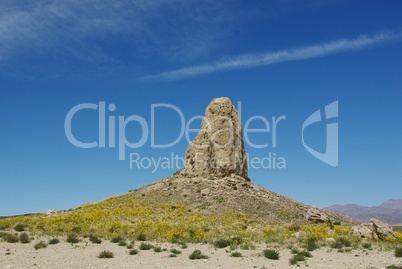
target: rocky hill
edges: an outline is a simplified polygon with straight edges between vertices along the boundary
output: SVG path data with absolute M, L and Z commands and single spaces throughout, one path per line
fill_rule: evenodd
M 367 223 L 371 218 L 375 218 L 392 225 L 396 225 L 402 223 L 402 199 L 391 199 L 378 206 L 371 207 L 363 206 L 355 204 L 339 205 L 333 205 L 329 207 L 324 208 L 324 210 L 330 211 L 347 216 L 353 219 L 363 222 Z

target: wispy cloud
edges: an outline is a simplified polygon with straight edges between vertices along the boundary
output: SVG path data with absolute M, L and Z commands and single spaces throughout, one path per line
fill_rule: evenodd
M 211 64 L 193 66 L 161 73 L 144 77 L 144 79 L 162 79 L 173 80 L 196 76 L 220 71 L 244 68 L 249 68 L 259 66 L 270 65 L 287 61 L 303 60 L 320 57 L 328 55 L 347 51 L 363 49 L 401 39 L 402 35 L 402 32 L 387 32 L 389 31 L 370 36 L 363 35 L 353 39 L 344 39 L 295 49 L 278 51 L 274 52 L 259 54 L 247 54 L 222 60 Z

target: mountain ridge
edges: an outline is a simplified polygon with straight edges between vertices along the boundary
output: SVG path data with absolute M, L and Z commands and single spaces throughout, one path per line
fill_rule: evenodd
M 367 223 L 372 218 L 376 218 L 382 221 L 392 225 L 396 225 L 402 223 L 402 199 L 389 199 L 383 203 L 378 206 L 364 206 L 356 204 L 350 204 L 342 205 L 336 204 L 322 209 L 344 215 L 356 220 Z

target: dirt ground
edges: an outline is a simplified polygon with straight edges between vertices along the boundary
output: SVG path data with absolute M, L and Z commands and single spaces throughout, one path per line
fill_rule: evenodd
M 129 255 L 129 250 L 125 247 L 106 241 L 98 245 L 84 241 L 73 245 L 62 240 L 58 245 L 49 245 L 45 249 L 34 250 L 34 244 L 40 241 L 37 239 L 27 244 L 15 243 L 15 244 L 0 242 L 0 268 L 94 268 L 98 269 L 105 268 L 209 268 L 317 268 L 340 268 L 345 269 L 350 268 L 381 269 L 393 264 L 402 266 L 402 258 L 395 258 L 392 251 L 362 250 L 353 250 L 349 253 L 338 253 L 336 249 L 321 248 L 312 252 L 313 257 L 307 258 L 305 262 L 300 262 L 296 265 L 289 265 L 289 260 L 292 256 L 290 250 L 285 247 L 279 248 L 280 260 L 269 260 L 261 255 L 262 251 L 267 248 L 265 244 L 256 245 L 256 250 L 233 250 L 242 253 L 242 258 L 229 257 L 231 253 L 228 247 L 224 249 L 215 249 L 213 245 L 201 244 L 188 244 L 187 249 L 182 249 L 178 244 L 148 242 L 155 246 L 159 246 L 166 251 L 157 253 L 152 250 L 139 250 L 138 255 Z M 199 249 L 210 258 L 201 260 L 190 260 L 189 256 L 195 249 Z M 110 259 L 101 259 L 97 257 L 102 250 L 111 251 L 115 257 Z M 176 257 L 167 257 L 171 254 L 170 249 L 176 249 L 183 252 Z M 135 242 L 134 249 L 138 249 L 141 242 Z M 48 241 L 47 237 L 41 240 Z

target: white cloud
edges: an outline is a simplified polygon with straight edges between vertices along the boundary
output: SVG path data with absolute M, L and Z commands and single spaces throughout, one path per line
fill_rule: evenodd
M 383 43 L 400 39 L 402 36 L 401 32 L 383 32 L 370 37 L 364 35 L 353 39 L 344 39 L 321 44 L 313 45 L 306 47 L 289 50 L 285 50 L 261 54 L 247 54 L 223 60 L 210 64 L 201 65 L 188 67 L 176 70 L 161 73 L 144 77 L 144 79 L 165 79 L 172 80 L 201 75 L 220 71 L 243 68 L 248 68 L 257 66 L 270 65 L 287 61 L 291 61 L 307 59 L 325 56 L 331 54 L 347 51 L 362 49 L 372 46 L 383 44 Z

